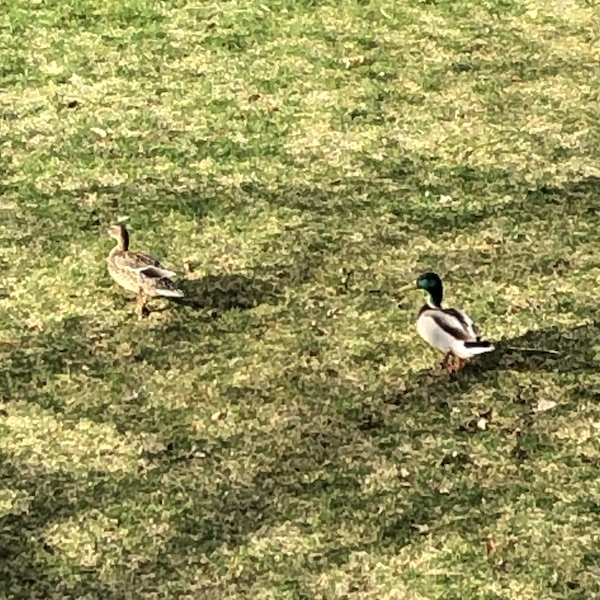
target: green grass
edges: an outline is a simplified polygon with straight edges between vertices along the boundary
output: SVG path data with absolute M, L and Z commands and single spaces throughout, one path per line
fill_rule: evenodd
M 600 11 L 592 2 L 402 0 L 184 2 L 13 0 L 0 14 L 0 598 L 205 599 L 488 600 L 590 599 L 600 595 L 600 442 L 600 327 L 597 292 L 600 279 L 600 78 L 597 67 Z M 497 352 L 474 361 L 457 381 L 435 372 L 440 357 L 415 336 L 414 322 L 419 293 L 394 303 L 393 291 L 430 268 L 444 276 L 449 302 L 466 309 L 497 344 Z M 143 322 L 106 272 L 107 224 L 128 215 L 135 247 L 151 251 L 180 272 L 191 303 L 158 310 Z M 518 345 L 560 350 L 559 357 L 515 352 Z M 551 411 L 535 412 L 541 400 L 557 402 Z M 486 539 L 497 546 L 488 556 Z

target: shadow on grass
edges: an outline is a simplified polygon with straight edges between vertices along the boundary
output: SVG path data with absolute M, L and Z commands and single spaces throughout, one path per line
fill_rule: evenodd
M 145 329 L 133 318 L 126 321 L 116 329 L 98 325 L 81 317 L 66 318 L 45 332 L 28 331 L 17 341 L 4 345 L 0 370 L 0 396 L 3 400 L 26 399 L 61 413 L 66 403 L 55 397 L 47 385 L 55 376 L 85 373 L 86 378 L 110 381 L 116 396 L 130 398 L 126 401 L 136 403 L 128 396 L 137 389 L 143 389 L 143 371 L 138 375 L 126 368 L 128 364 L 167 369 L 172 359 L 185 362 L 191 360 L 188 343 L 194 343 L 194 361 L 209 359 L 216 348 L 215 344 L 221 336 L 254 325 L 258 337 L 267 324 L 242 322 L 232 331 L 232 324 L 221 325 L 219 319 L 208 316 L 204 319 L 167 320 Z M 556 326 L 528 332 L 520 337 L 496 341 L 496 351 L 475 358 L 455 377 L 435 373 L 437 365 L 418 373 L 403 384 L 403 390 L 388 400 L 398 404 L 414 395 L 434 398 L 441 392 L 448 398 L 448 384 L 452 383 L 453 393 L 459 393 L 480 382 L 490 383 L 503 372 L 512 371 L 575 373 L 597 372 L 599 366 L 595 348 L 600 335 L 600 321 L 593 322 L 565 329 Z M 215 293 L 224 295 L 224 300 L 217 296 L 216 302 L 207 305 L 221 307 L 227 302 L 235 305 L 222 288 Z M 89 417 L 93 407 L 87 405 L 81 414 L 74 408 L 68 413 L 73 417 Z M 231 282 L 234 295 L 247 280 L 234 277 Z M 129 411 L 123 430 L 137 429 Z M 554 350 L 558 355 L 533 352 L 530 348 Z M 107 404 L 99 402 L 97 418 L 104 422 L 100 415 Z M 183 353 L 174 345 L 177 341 L 185 345 Z M 124 341 L 128 342 L 126 353 L 119 349 Z M 143 392 L 138 401 L 143 403 Z
M 250 277 L 242 274 L 224 274 L 222 275 L 208 275 L 195 280 L 184 280 L 179 283 L 180 287 L 185 294 L 184 298 L 171 300 L 172 303 L 182 306 L 188 306 L 195 310 L 212 309 L 223 311 L 234 309 L 245 310 L 253 308 L 260 304 L 276 302 L 283 292 L 282 282 L 274 278 L 270 280 L 254 276 Z
M 496 351 L 474 358 L 458 375 L 449 375 L 442 372 L 434 365 L 429 369 L 420 372 L 407 382 L 402 391 L 391 396 L 387 401 L 401 405 L 414 397 L 443 398 L 449 400 L 454 395 L 466 392 L 472 386 L 482 382 L 491 385 L 504 372 L 524 372 L 587 373 L 597 372 L 600 366 L 594 348 L 600 338 L 600 321 L 593 322 L 565 329 L 555 326 L 529 332 L 517 337 L 495 341 Z M 542 352 L 546 349 L 560 354 L 553 354 Z
M 0 483 L 4 489 L 15 491 L 27 498 L 28 509 L 4 512 L 0 519 L 0 592 L 7 597 L 54 597 L 58 594 L 65 597 L 83 597 L 92 592 L 100 597 L 115 600 L 124 597 L 103 581 L 101 575 L 93 569 L 75 564 L 61 565 L 55 560 L 56 550 L 44 540 L 48 528 L 55 523 L 68 519 L 89 508 L 106 508 L 103 502 L 89 499 L 90 481 L 96 487 L 105 475 L 91 472 L 88 478 L 76 478 L 66 473 L 57 473 L 32 475 L 19 468 L 17 459 L 7 453 L 1 453 L 0 458 Z
M 81 318 L 68 318 L 44 331 L 21 332 L 20 339 L 2 352 L 0 367 L 0 394 L 4 403 L 27 400 L 67 420 L 86 419 L 111 423 L 119 433 L 151 433 L 160 437 L 164 450 L 143 454 L 144 473 L 119 476 L 93 471 L 80 478 L 64 473 L 30 474 L 10 452 L 1 457 L 0 478 L 5 488 L 22 491 L 32 499 L 28 510 L 0 516 L 0 588 L 13 591 L 30 587 L 41 597 L 52 597 L 58 589 L 79 597 L 91 592 L 105 598 L 123 598 L 125 586 L 159 586 L 170 580 L 174 584 L 182 562 L 206 578 L 208 590 L 215 572 L 205 557 L 225 545 L 232 550 L 264 527 L 273 527 L 292 522 L 309 535 L 322 524 L 327 534 L 316 557 L 304 559 L 303 569 L 314 574 L 343 564 L 352 552 L 379 548 L 394 554 L 436 526 L 441 516 L 457 516 L 452 529 L 473 540 L 496 519 L 495 502 L 501 504 L 508 490 L 491 489 L 459 477 L 468 464 L 459 454 L 448 466 L 464 485 L 460 496 L 444 493 L 429 478 L 430 471 L 391 501 L 385 492 L 365 493 L 362 486 L 378 450 L 398 438 L 385 439 L 385 419 L 363 407 L 364 394 L 356 388 L 349 393 L 358 410 L 346 411 L 344 420 L 326 420 L 314 403 L 305 420 L 287 430 L 272 429 L 275 439 L 258 440 L 245 435 L 205 439 L 190 429 L 187 408 L 148 407 L 144 387 L 144 369 L 131 369 L 131 364 L 154 369 L 176 366 L 184 370 L 199 361 L 209 361 L 222 335 L 256 326 L 250 308 L 258 303 L 276 301 L 287 281 L 297 282 L 311 275 L 309 271 L 251 278 L 244 275 L 212 276 L 184 284 L 195 309 L 243 309 L 245 317 L 239 323 L 222 325 L 218 319 L 187 319 L 184 312 L 144 329 L 133 319 L 114 330 Z M 497 343 L 497 351 L 472 362 L 456 382 L 422 371 L 406 382 L 403 390 L 383 401 L 420 411 L 431 434 L 458 439 L 459 432 L 445 429 L 446 424 L 423 399 L 452 403 L 480 382 L 492 387 L 501 373 L 511 371 L 595 374 L 599 366 L 593 350 L 600 334 L 598 322 L 565 329 L 550 327 Z M 52 524 L 94 510 L 109 512 L 130 502 L 145 505 L 160 490 L 170 514 L 171 537 L 155 546 L 156 554 L 141 565 L 131 566 L 125 549 L 115 584 L 107 587 L 97 570 L 70 564 L 67 577 L 55 561 L 56 550 L 44 545 L 43 534 Z M 548 209 L 551 204 L 562 214 L 594 214 L 599 182 L 592 179 L 556 190 L 538 189 L 510 209 L 529 210 L 542 221 L 557 218 Z M 85 374 L 82 385 L 94 379 L 109 382 L 106 398 L 97 397 L 92 404 L 74 404 L 47 385 L 65 374 Z M 298 195 L 274 194 L 271 199 L 321 217 L 338 208 L 328 202 L 329 195 L 308 189 Z M 430 224 L 409 211 L 407 219 L 442 232 L 458 223 L 477 223 L 493 215 L 492 208 L 465 215 L 442 209 Z M 348 402 L 344 387 L 325 396 L 327 384 L 312 391 L 296 390 L 296 401 Z M 267 458 L 241 483 L 228 474 L 250 456 Z M 372 536 L 340 544 L 338 530 L 359 525 Z M 518 346 L 548 348 L 562 352 L 558 357 L 511 350 Z M 302 248 L 317 262 L 326 250 L 314 238 Z M 251 389 L 237 389 L 237 404 L 257 402 Z M 239 588 L 252 585 L 255 571 L 239 576 Z M 372 449 L 360 445 L 363 436 L 376 441 Z M 258 188 L 245 193 L 263 194 Z M 188 209 L 194 211 L 192 195 Z M 484 498 L 488 509 L 480 509 Z M 143 519 L 133 526 L 144 527 Z M 289 374 L 282 374 L 282 386 Z
M 81 477 L 63 473 L 30 474 L 19 467 L 19 458 L 6 453 L 1 460 L 0 478 L 5 488 L 23 491 L 32 500 L 28 510 L 0 517 L 0 580 L 7 591 L 29 586 L 41 595 L 56 589 L 81 596 L 91 592 L 114 599 L 136 586 L 182 585 L 177 576 L 182 562 L 206 581 L 206 590 L 217 589 L 214 567 L 204 558 L 226 546 L 230 552 L 260 530 L 292 522 L 308 535 L 322 524 L 325 530 L 318 552 L 301 560 L 303 572 L 318 573 L 344 564 L 353 551 L 374 551 L 394 554 L 436 528 L 441 517 L 457 517 L 448 528 L 474 541 L 498 518 L 494 508 L 505 502 L 510 490 L 486 487 L 461 474 L 468 472 L 468 458 L 455 457 L 446 465 L 462 483 L 461 495 L 448 494 L 426 473 L 401 494 L 382 491 L 366 494 L 362 485 L 380 448 L 363 446 L 364 436 L 384 444 L 384 434 L 376 423 L 367 424 L 362 409 L 342 420 L 332 420 L 319 413 L 317 402 L 347 402 L 344 387 L 320 398 L 319 389 L 327 394 L 327 383 L 313 390 L 298 388 L 295 393 L 302 402 L 308 392 L 317 400 L 300 421 L 283 430 L 275 429 L 269 440 L 243 435 L 202 438 L 190 431 L 185 409 L 160 409 L 140 420 L 144 396 L 128 397 L 126 391 L 143 383 L 143 374 L 127 373 L 127 364 L 144 356 L 148 345 L 158 349 L 164 339 L 162 327 L 134 336 L 138 324 L 129 326 L 124 336 L 112 342 L 109 334 L 83 319 L 67 319 L 53 331 L 28 336 L 2 358 L 1 394 L 5 402 L 27 399 L 68 418 L 110 421 L 121 431 L 152 432 L 161 437 L 165 449 L 142 455 L 143 473 L 119 475 L 93 471 Z M 151 556 L 132 566 L 123 547 L 113 584 L 106 586 L 97 569 L 70 564 L 67 578 L 61 571 L 65 563 L 44 540 L 44 533 L 51 525 L 94 510 L 115 515 L 118 506 L 145 506 L 159 491 L 169 513 L 169 538 L 156 543 Z M 549 328 L 500 342 L 496 353 L 472 364 L 455 386 L 423 372 L 407 383 L 402 402 L 443 395 L 447 403 L 459 397 L 474 383 L 486 381 L 490 386 L 500 370 L 596 372 L 597 366 L 591 348 L 599 333 L 597 323 L 567 329 Z M 45 384 L 54 377 L 85 366 L 90 377 L 102 378 L 116 370 L 121 374 L 110 400 L 118 405 L 108 412 L 107 405 L 68 407 L 68 398 L 49 399 Z M 552 346 L 564 353 L 561 359 L 517 354 L 507 346 Z M 456 438 L 461 433 L 446 430 L 443 421 L 427 415 L 428 407 L 421 405 L 419 410 L 429 422 L 430 433 Z M 241 481 L 229 475 L 250 455 L 258 457 L 252 474 Z M 363 527 L 369 534 L 341 544 L 337 534 L 340 527 Z M 252 585 L 255 572 L 242 573 L 235 584 L 242 590 Z M 132 345 L 128 357 L 118 356 L 118 345 L 125 337 Z M 257 401 L 239 389 L 236 403 Z M 262 559 L 259 569 L 270 569 L 268 552 Z M 129 522 L 129 528 L 145 527 L 143 517 L 138 524 Z M 361 391 L 354 390 L 351 397 L 359 404 Z
M 530 182 L 502 169 L 449 165 L 435 159 L 413 156 L 402 159 L 371 163 L 365 159 L 366 168 L 373 172 L 370 178 L 325 179 L 320 187 L 282 184 L 276 190 L 255 184 L 246 184 L 232 193 L 301 212 L 312 223 L 320 223 L 325 219 L 343 215 L 347 226 L 361 217 L 369 217 L 374 208 L 397 215 L 406 228 L 395 241 L 397 243 L 420 231 L 433 238 L 444 233 L 457 233 L 501 216 L 521 219 L 524 213 L 530 219 L 555 223 L 564 217 L 581 216 L 591 219 L 600 212 L 600 178 L 592 176 L 567 183 L 563 186 L 550 186 L 545 183 L 533 188 Z M 442 205 L 438 200 L 443 195 L 475 199 L 507 195 L 512 199 L 499 205 L 490 202 L 466 206 Z M 423 181 L 422 173 L 436 171 L 435 184 Z M 190 204 L 182 210 L 194 216 L 194 205 Z M 399 185 L 402 191 L 390 191 L 389 183 Z
M 328 535 L 322 536 L 320 545 L 301 561 L 303 571 L 317 573 L 343 565 L 354 551 L 374 550 L 394 553 L 421 537 L 424 525 L 432 528 L 441 514 L 466 513 L 471 517 L 460 522 L 474 535 L 496 518 L 492 512 L 474 510 L 488 494 L 476 484 L 465 490 L 459 499 L 443 495 L 426 485 L 408 490 L 392 504 L 378 505 L 382 497 L 361 493 L 362 474 L 349 471 L 345 461 L 354 432 L 329 426 L 328 430 L 310 430 L 310 423 L 301 424 L 301 436 L 290 431 L 290 441 L 280 443 L 277 456 L 270 466 L 260 469 L 247 484 L 231 481 L 227 474 L 229 464 L 245 454 L 244 444 L 247 440 L 219 442 L 200 457 L 189 456 L 182 459 L 178 451 L 150 459 L 151 469 L 145 476 L 125 475 L 118 478 L 102 472 L 91 472 L 78 478 L 59 473 L 30 476 L 10 466 L 12 457 L 4 456 L 1 478 L 6 487 L 24 492 L 30 499 L 29 510 L 0 517 L 1 540 L 0 545 L 0 587 L 13 592 L 31 587 L 38 595 L 57 590 L 77 595 L 93 592 L 109 598 L 116 598 L 137 586 L 145 590 L 170 582 L 174 586 L 182 585 L 181 566 L 191 570 L 195 579 L 203 580 L 206 591 L 218 587 L 213 564 L 205 559 L 225 547 L 230 555 L 259 530 L 294 522 L 305 535 L 319 530 L 315 517 L 324 525 Z M 125 544 L 109 585 L 99 571 L 103 566 L 106 548 L 101 538 L 96 541 L 99 560 L 97 567 L 86 567 L 65 559 L 63 553 L 44 539 L 50 527 L 81 515 L 84 521 L 91 514 L 105 514 L 124 522 L 131 529 L 147 527 L 143 518 L 120 514 L 120 506 L 145 506 L 160 496 L 169 515 L 170 535 L 153 548 L 153 555 L 143 560 L 131 560 Z M 370 535 L 340 545 L 337 533 L 338 527 L 350 528 L 363 525 Z M 235 579 L 239 591 L 251 586 L 256 575 L 252 570 L 246 570 Z M 258 570 L 269 568 L 269 552 L 256 558 Z M 263 452 L 273 448 L 253 448 Z

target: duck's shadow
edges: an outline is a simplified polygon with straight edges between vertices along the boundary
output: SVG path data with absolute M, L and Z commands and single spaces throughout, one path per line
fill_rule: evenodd
M 556 326 L 528 332 L 520 336 L 495 342 L 496 348 L 494 352 L 484 355 L 468 366 L 468 372 L 471 376 L 484 378 L 491 371 L 505 370 L 524 371 L 584 372 L 597 370 L 600 365 L 594 348 L 600 340 L 600 321 L 594 321 L 566 329 Z
M 279 280 L 233 273 L 220 275 L 207 275 L 197 279 L 189 279 L 181 282 L 179 286 L 184 293 L 185 297 L 170 299 L 177 305 L 198 310 L 212 309 L 224 311 L 234 309 L 245 310 L 250 309 L 260 304 L 274 302 L 282 294 L 281 286 Z
M 460 395 L 474 385 L 482 383 L 492 385 L 505 372 L 525 372 L 586 373 L 599 372 L 600 362 L 596 347 L 600 341 L 600 321 L 594 321 L 568 329 L 564 329 L 556 326 L 528 332 L 521 336 L 495 341 L 495 351 L 474 358 L 463 370 L 456 374 L 443 373 L 440 368 L 426 369 L 419 372 L 409 381 L 404 389 L 394 394 L 385 400 L 395 404 L 402 404 L 413 396 L 421 398 L 424 389 L 429 398 L 443 397 L 447 401 L 454 395 Z M 449 387 L 449 383 L 456 384 Z

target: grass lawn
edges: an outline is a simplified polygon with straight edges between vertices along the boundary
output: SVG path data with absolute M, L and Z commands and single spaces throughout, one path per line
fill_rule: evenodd
M 600 596 L 600 314 L 598 310 L 600 263 L 600 7 L 588 0 L 244 0 L 216 2 L 137 0 L 13 0 L 2 7 L 0 20 L 0 599 L 116 599 L 587 600 Z M 396 301 L 393 291 L 431 268 L 443 276 L 449 302 L 467 310 L 498 349 L 473 361 L 458 379 L 439 374 L 439 356 L 415 335 L 414 320 L 423 295 L 416 292 Z M 121 216 L 129 217 L 133 247 L 150 251 L 179 273 L 189 304 L 153 303 L 159 309 L 138 323 L 133 304 L 106 274 L 107 226 Z M 514 346 L 558 350 L 559 356 L 516 351 Z

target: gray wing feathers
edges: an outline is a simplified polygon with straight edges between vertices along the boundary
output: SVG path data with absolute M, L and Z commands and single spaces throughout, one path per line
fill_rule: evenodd
M 458 340 L 467 341 L 471 341 L 474 340 L 459 320 L 445 312 L 439 311 L 432 311 L 428 315 L 436 324 L 440 328 L 454 338 Z
M 470 317 L 460 309 L 452 308 L 447 308 L 442 311 L 444 315 L 448 316 L 450 322 L 454 321 L 461 329 L 466 336 L 465 341 L 479 341 L 481 338 L 481 334 L 479 329 Z

